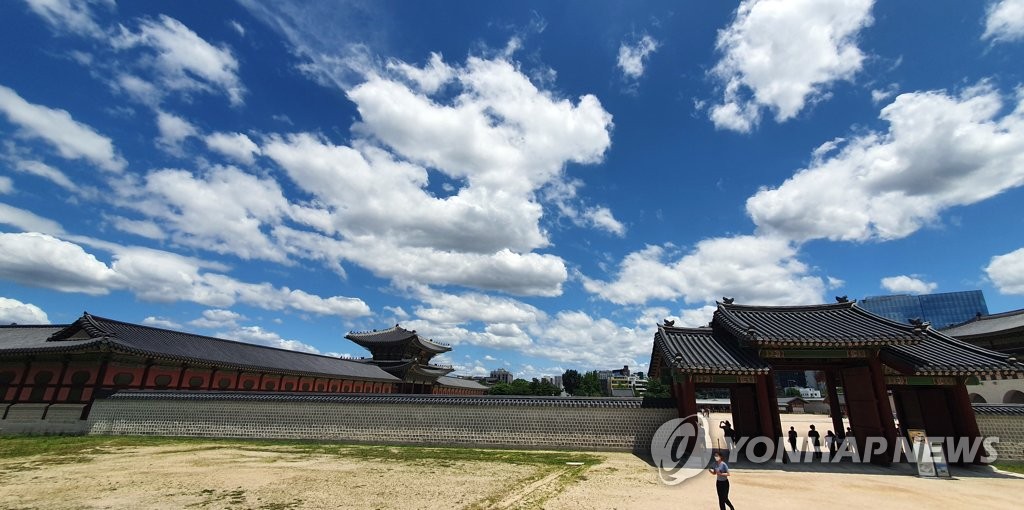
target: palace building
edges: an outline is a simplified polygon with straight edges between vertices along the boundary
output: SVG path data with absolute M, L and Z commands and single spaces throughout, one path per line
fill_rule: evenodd
M 453 369 L 426 364 L 427 356 L 451 350 L 397 326 L 380 335 L 352 334 L 360 345 L 370 345 L 376 359 L 347 359 L 275 348 L 122 322 L 85 313 L 71 325 L 18 325 L 0 326 L 0 403 L 90 403 L 100 394 L 122 389 L 312 393 L 397 393 L 408 392 L 457 395 L 480 395 L 487 390 L 477 382 L 445 376 Z
M 932 329 L 928 323 L 904 324 L 875 315 L 846 300 L 833 304 L 805 306 L 744 306 L 727 299 L 718 305 L 709 327 L 681 328 L 667 321 L 656 329 L 649 375 L 669 383 L 681 418 L 698 414 L 696 390 L 710 388 L 729 389 L 735 430 L 742 436 L 783 437 L 773 376 L 775 370 L 817 370 L 825 373 L 834 429 L 841 438 L 845 433 L 839 395 L 841 391 L 859 452 L 864 451 L 866 437 L 886 437 L 889 450 L 872 457 L 874 462 L 887 463 L 893 458 L 898 421 L 902 430 L 923 429 L 932 437 L 981 437 L 966 387 L 978 384 L 979 378 L 1018 379 L 1024 377 L 1024 366 L 1008 355 L 969 344 Z

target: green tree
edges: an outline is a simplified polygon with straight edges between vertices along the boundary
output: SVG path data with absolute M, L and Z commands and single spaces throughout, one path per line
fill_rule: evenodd
M 579 386 L 574 394 L 576 396 L 602 396 L 601 383 L 597 371 L 588 371 L 583 375 Z
M 562 376 L 562 384 L 566 392 L 571 395 L 575 395 L 578 388 L 581 382 L 581 376 L 579 372 L 573 369 L 569 369 L 564 372 Z
M 785 396 L 788 397 L 800 397 L 801 395 L 799 389 L 794 387 L 790 387 L 785 389 Z
M 660 398 L 666 398 L 670 396 L 669 387 L 656 378 L 650 378 L 647 383 L 646 391 L 644 395 L 645 397 Z

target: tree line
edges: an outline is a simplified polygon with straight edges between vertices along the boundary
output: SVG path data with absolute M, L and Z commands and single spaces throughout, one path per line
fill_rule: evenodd
M 493 386 L 488 390 L 488 394 L 495 395 L 523 395 L 546 396 L 557 396 L 561 394 L 561 389 L 557 386 L 548 382 L 533 378 L 531 382 L 524 379 L 516 379 L 509 383 L 499 383 Z M 569 369 L 562 374 L 562 386 L 568 395 L 584 397 L 599 396 L 604 395 L 600 379 L 597 371 L 590 371 L 580 374 L 577 370 Z M 669 396 L 669 388 L 658 379 L 647 379 L 647 385 L 646 396 L 657 398 Z

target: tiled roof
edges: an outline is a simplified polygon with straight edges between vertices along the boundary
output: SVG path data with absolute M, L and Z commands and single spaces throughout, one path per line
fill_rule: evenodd
M 747 374 L 768 373 L 768 366 L 752 351 L 741 347 L 731 339 L 721 339 L 716 337 L 711 328 L 679 328 L 660 324 L 655 335 L 655 346 L 660 349 L 668 364 L 687 373 L 728 374 Z
M 945 335 L 961 338 L 965 338 L 995 334 L 1017 330 L 1024 330 L 1024 309 L 977 317 L 961 324 L 941 330 Z
M 35 351 L 44 349 L 57 351 L 65 349 L 69 346 L 61 345 L 47 344 L 47 339 L 59 331 L 66 329 L 69 325 L 12 325 L 0 326 L 0 353 L 14 353 L 29 350 Z
M 983 415 L 997 415 L 1020 416 L 1024 416 L 1024 404 L 977 404 L 972 404 L 975 413 Z
M 165 400 L 248 401 L 326 402 L 360 404 L 453 404 L 469 406 L 589 408 L 675 408 L 674 400 L 665 398 L 556 397 L 518 396 L 476 396 L 368 394 L 290 393 L 255 392 L 182 391 L 120 390 L 104 398 L 116 400 Z
M 720 303 L 714 315 L 714 322 L 720 325 L 742 341 L 762 346 L 777 347 L 808 347 L 812 348 L 859 347 L 910 344 L 920 341 L 925 327 L 898 323 L 873 314 L 859 307 L 853 302 L 804 306 L 754 306 Z
M 19 333 L 7 331 L 0 333 L 0 340 L 7 337 L 22 338 L 19 342 L 0 343 L 0 352 L 27 352 L 62 351 L 92 349 L 103 345 L 112 350 L 168 360 L 201 365 L 214 365 L 235 369 L 321 376 L 343 377 L 394 382 L 398 379 L 375 366 L 343 359 L 300 352 L 133 324 L 86 314 L 68 327 L 37 327 L 27 326 L 6 328 L 11 329 L 21 328 L 27 330 Z M 40 341 L 41 331 L 49 331 L 48 338 Z
M 976 346 L 929 329 L 917 345 L 899 345 L 887 346 L 881 350 L 882 359 L 897 368 L 901 365 L 910 367 L 913 371 L 913 375 L 952 375 L 956 376 L 998 374 L 1014 376 L 1024 376 L 1024 365 L 1010 360 L 1012 356 Z
M 446 376 L 439 376 L 436 383 L 443 386 L 467 389 L 482 390 L 488 389 L 488 387 L 479 383 L 477 381 Z
M 393 344 L 401 344 L 407 342 L 414 342 L 418 347 L 427 351 L 438 353 L 451 351 L 451 347 L 419 336 L 415 330 L 407 330 L 396 324 L 394 327 L 383 330 L 377 330 L 366 332 L 351 332 L 344 337 L 372 351 L 374 346 Z

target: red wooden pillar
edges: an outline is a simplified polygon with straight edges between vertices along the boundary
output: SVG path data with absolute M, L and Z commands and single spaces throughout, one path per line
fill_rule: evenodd
M 58 402 L 60 392 L 63 386 L 63 382 L 66 375 L 69 362 L 69 357 L 64 357 L 59 375 L 56 382 L 56 386 L 53 394 L 50 400 L 51 404 Z
M 757 393 L 760 435 L 776 440 L 782 436 L 781 425 L 781 420 L 778 410 L 778 403 L 774 388 L 773 376 L 769 374 L 757 376 L 756 392 Z
M 886 459 L 880 459 L 882 464 L 888 465 L 893 458 L 896 447 L 896 433 L 892 409 L 886 388 L 881 362 L 877 350 L 868 357 L 868 363 L 871 375 L 872 388 L 874 392 L 880 423 L 884 437 L 887 442 L 887 447 L 884 453 Z
M 139 386 L 141 389 L 145 389 L 147 382 L 149 373 L 153 364 L 154 364 L 154 360 L 150 359 L 145 360 L 145 366 L 141 378 Z
M 181 390 L 188 367 L 187 363 L 183 363 L 179 372 L 178 378 L 177 379 L 176 390 Z
M 23 401 L 22 396 L 23 390 L 25 386 L 29 372 L 31 371 L 31 364 L 33 359 L 30 355 L 25 362 L 25 366 L 21 375 L 14 398 L 13 402 L 17 403 Z
M 845 438 L 846 434 L 843 419 L 842 407 L 839 401 L 837 388 L 839 383 L 836 369 L 831 367 L 825 370 L 827 391 L 830 408 L 830 413 L 835 433 L 840 439 Z
M 981 441 L 981 435 L 967 389 L 964 378 L 958 378 L 957 384 L 947 392 L 952 396 L 950 404 L 951 414 L 958 438 L 954 438 L 954 441 L 966 439 L 970 441 Z M 982 464 L 981 457 L 987 457 L 989 453 L 984 450 L 983 443 L 974 459 L 962 459 L 975 464 Z

